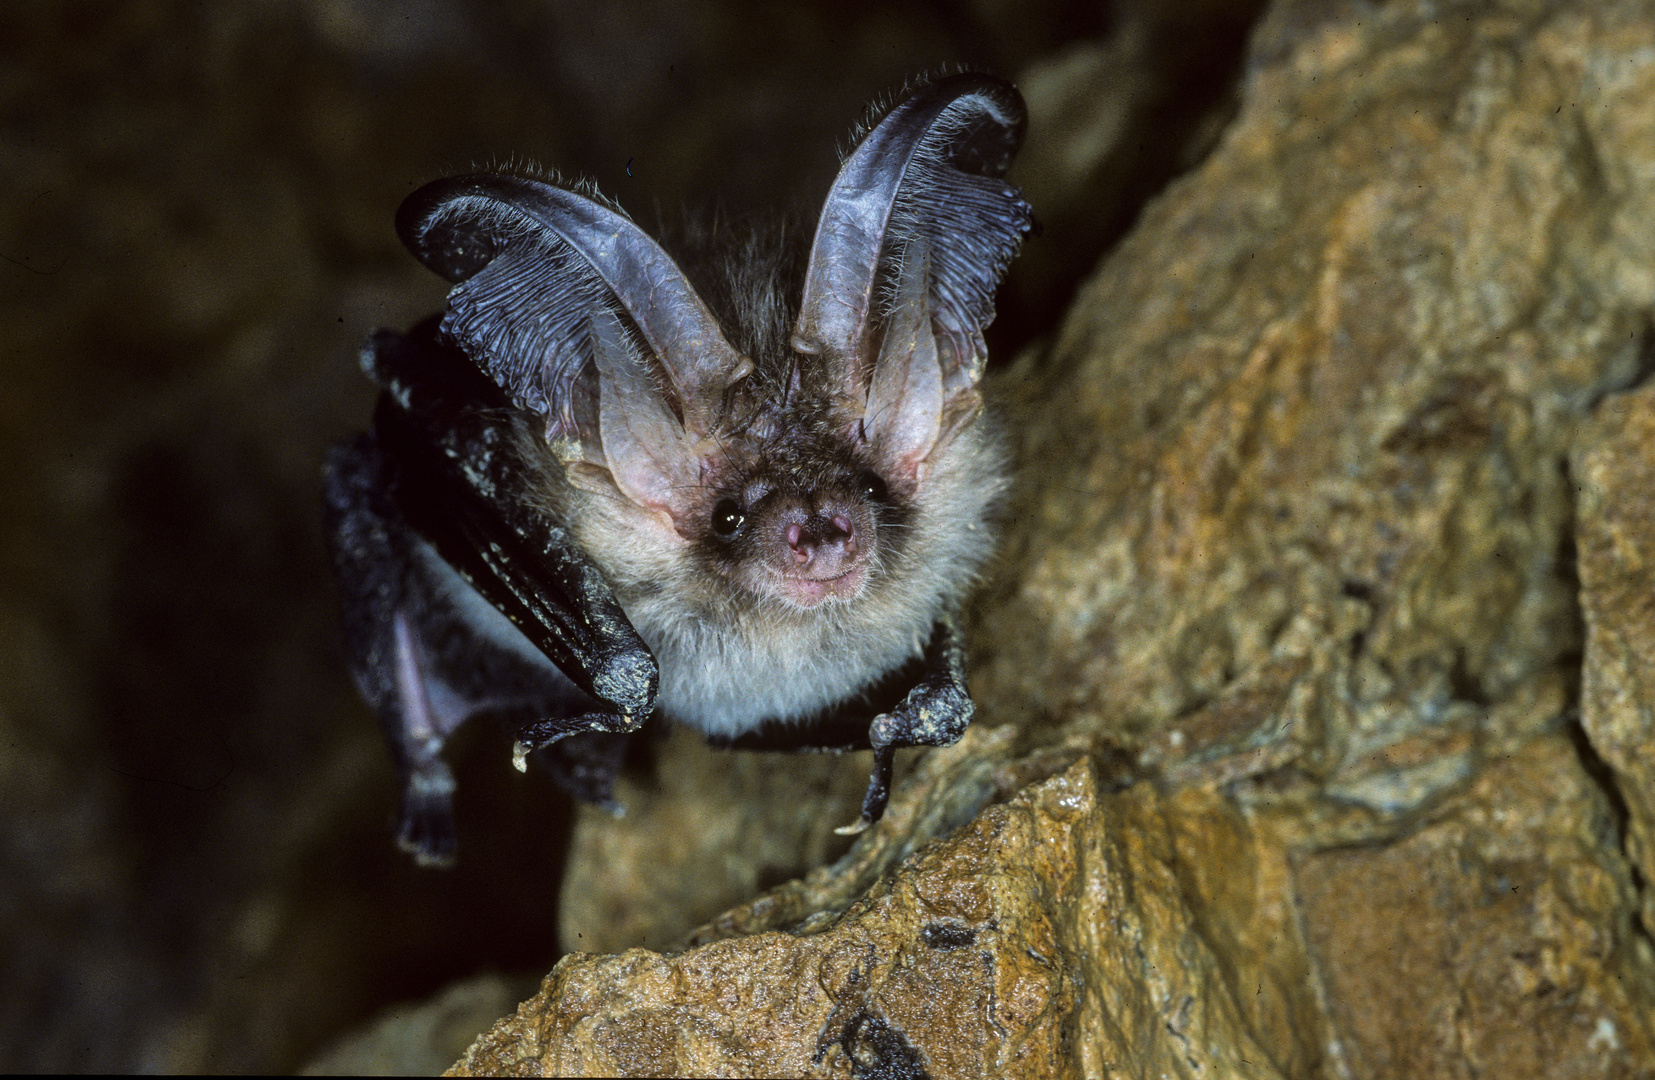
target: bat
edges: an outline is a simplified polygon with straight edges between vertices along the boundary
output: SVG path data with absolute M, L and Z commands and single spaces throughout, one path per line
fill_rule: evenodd
M 362 367 L 381 389 L 370 430 L 333 447 L 326 462 L 323 503 L 353 678 L 385 728 L 402 784 L 397 843 L 423 865 L 450 865 L 457 846 L 444 742 L 468 718 L 491 713 L 516 731 L 515 765 L 534 759 L 573 797 L 608 807 L 628 737 L 656 713 L 732 748 L 872 749 L 873 769 L 854 833 L 881 818 L 889 796 L 895 748 L 954 744 L 973 717 L 957 621 L 960 603 L 993 549 L 992 513 L 1007 484 L 1006 456 L 983 412 L 981 385 L 994 292 L 1034 221 L 1030 207 L 1004 177 L 1026 128 L 1023 100 L 1007 82 L 963 73 L 929 83 L 870 124 L 834 179 L 808 248 L 778 228 L 690 232 L 675 258 L 620 211 L 592 194 L 525 173 L 474 174 L 431 182 L 405 199 L 395 219 L 399 238 L 424 265 L 452 283 L 445 310 L 403 333 L 378 331 L 361 351 Z

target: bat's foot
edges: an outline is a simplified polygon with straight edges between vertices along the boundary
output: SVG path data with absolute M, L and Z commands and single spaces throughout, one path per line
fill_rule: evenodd
M 889 800 L 893 773 L 895 746 L 881 745 L 874 748 L 874 761 L 868 787 L 865 792 L 861 814 L 857 822 L 834 829 L 837 835 L 853 836 L 860 834 L 882 818 Z
M 398 847 L 413 856 L 418 866 L 435 868 L 452 868 L 458 847 L 452 806 L 453 781 L 446 768 L 435 769 L 428 767 L 410 774 L 404 789 L 396 839 Z

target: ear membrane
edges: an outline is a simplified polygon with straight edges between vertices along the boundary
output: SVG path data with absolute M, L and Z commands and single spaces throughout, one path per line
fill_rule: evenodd
M 709 311 L 665 252 L 625 216 L 593 200 L 542 181 L 511 175 L 483 174 L 440 180 L 417 190 L 400 207 L 396 228 L 407 247 L 433 270 L 454 282 L 442 328 L 510 395 L 516 405 L 543 417 L 549 440 L 594 437 L 581 423 L 577 382 L 592 368 L 594 324 L 616 317 L 632 331 L 660 376 L 658 389 L 669 411 L 695 436 L 710 435 L 724 392 L 751 370 L 751 363 L 728 344 Z
M 1007 83 L 983 75 L 959 75 L 937 81 L 899 104 L 868 132 L 846 160 L 827 198 L 815 237 L 793 343 L 800 352 L 828 357 L 843 376 L 835 391 L 861 401 L 869 392 L 876 364 L 898 355 L 879 344 L 916 295 L 926 312 L 942 381 L 950 397 L 974 397 L 985 353 L 981 333 L 993 318 L 993 294 L 1033 222 L 1032 211 L 1016 189 L 1003 179 L 1027 126 L 1021 95 Z M 915 261 L 924 265 L 922 281 L 906 280 Z M 971 405 L 949 401 L 943 409 L 953 413 Z M 878 424 L 870 401 L 868 420 Z

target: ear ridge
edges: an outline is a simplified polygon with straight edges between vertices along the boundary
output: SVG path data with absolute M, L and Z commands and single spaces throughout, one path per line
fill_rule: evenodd
M 613 310 L 600 280 L 582 268 L 572 252 L 527 236 L 452 289 L 440 328 L 510 395 L 515 404 L 542 417 L 548 440 L 579 439 L 582 433 L 575 404 L 576 383 L 592 361 L 593 348 L 588 329 L 593 312 Z
M 982 333 L 994 318 L 994 294 L 1033 223 L 1032 212 L 1016 188 L 998 177 L 970 174 L 953 167 L 941 153 L 922 152 L 916 159 L 912 184 L 905 186 L 893 218 L 893 229 L 904 263 L 909 249 L 923 245 L 928 266 L 927 297 L 945 380 L 952 388 L 976 384 L 987 356 Z

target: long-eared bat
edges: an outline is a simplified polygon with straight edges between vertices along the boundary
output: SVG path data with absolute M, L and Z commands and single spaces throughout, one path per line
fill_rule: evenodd
M 959 602 L 992 549 L 991 512 L 1007 481 L 1004 454 L 981 416 L 980 385 L 994 292 L 1034 219 L 1018 191 L 1003 179 L 1026 126 L 1022 98 L 1005 82 L 969 73 L 940 79 L 898 104 L 862 136 L 832 184 L 806 259 L 789 257 L 786 241 L 758 231 L 716 257 L 676 261 L 618 210 L 588 195 L 523 174 L 477 174 L 431 182 L 402 203 L 395 224 L 410 252 L 453 284 L 444 312 L 402 334 L 381 330 L 362 351 L 362 365 L 382 389 L 371 431 L 333 448 L 327 464 L 325 509 L 355 680 L 384 723 L 404 786 L 397 842 L 424 864 L 450 863 L 456 847 L 443 742 L 469 716 L 493 712 L 515 728 L 518 768 L 531 756 L 577 798 L 607 804 L 626 739 L 656 710 L 724 745 L 874 750 L 874 768 L 855 832 L 883 815 L 895 747 L 953 744 L 972 718 L 956 621 Z

